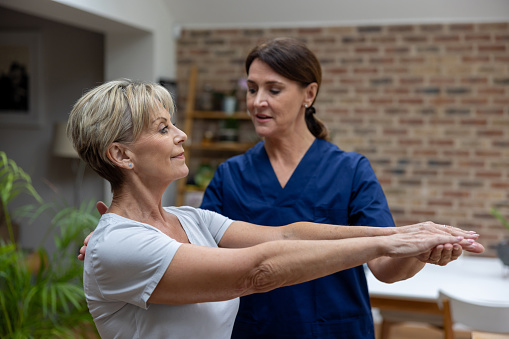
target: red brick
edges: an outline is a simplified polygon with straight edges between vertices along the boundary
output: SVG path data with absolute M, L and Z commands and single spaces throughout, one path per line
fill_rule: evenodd
M 509 28 L 509 24 L 505 22 L 503 23 L 493 23 L 479 24 L 479 29 L 482 31 L 489 31 L 506 30 Z
M 426 43 L 429 41 L 427 36 L 423 35 L 414 35 L 410 36 L 405 36 L 403 37 L 403 41 L 406 43 L 410 43 L 414 44 L 421 43 Z
M 475 177 L 479 178 L 488 179 L 497 179 L 501 178 L 501 174 L 500 172 L 490 171 L 479 171 L 475 173 Z
M 424 101 L 422 98 L 418 97 L 412 97 L 414 98 L 408 97 L 410 98 L 402 98 L 398 100 L 398 103 L 402 105 L 421 105 L 425 102 Z
M 396 38 L 393 36 L 374 36 L 369 38 L 372 43 L 379 44 L 383 44 L 394 43 L 396 42 Z
M 415 27 L 410 25 L 395 25 L 393 26 L 388 26 L 387 28 L 388 32 L 395 33 L 405 33 L 414 31 Z
M 323 32 L 323 28 L 321 27 L 313 27 L 315 28 L 310 27 L 308 28 L 299 28 L 298 31 L 299 34 L 308 35 L 315 35 L 322 34 Z
M 422 139 L 412 138 L 404 138 L 398 140 L 398 144 L 402 146 L 419 146 L 423 144 L 423 140 Z
M 410 89 L 407 87 L 392 87 L 388 88 L 385 88 L 384 91 L 385 94 L 396 95 L 403 95 L 408 94 L 410 93 Z
M 443 35 L 435 36 L 433 39 L 434 42 L 439 43 L 444 43 L 459 42 L 460 40 L 460 36 L 455 34 L 454 35 L 450 34 L 452 35 Z
M 485 96 L 501 96 L 506 95 L 506 91 L 504 88 L 496 87 L 483 87 L 485 88 L 481 88 L 477 89 L 478 94 Z
M 509 190 L 509 181 L 494 181 L 496 182 L 491 182 L 490 186 L 492 189 L 496 189 Z
M 369 54 L 378 53 L 379 50 L 378 47 L 359 47 L 355 48 L 355 53 L 362 54 Z
M 391 47 L 386 47 L 385 49 L 385 53 L 388 54 L 406 54 L 410 52 L 410 48 L 407 46 L 393 46 Z
M 477 56 L 465 55 L 467 56 L 462 56 L 462 62 L 467 63 L 486 63 L 490 62 L 490 56 Z
M 476 118 L 478 119 L 473 118 L 471 119 L 461 119 L 460 122 L 461 125 L 470 125 L 483 126 L 487 125 L 487 121 L 486 119 Z
M 509 41 L 509 34 L 504 34 L 498 35 L 498 33 L 495 37 L 495 41 L 498 42 L 505 42 Z
M 406 135 L 408 134 L 408 130 L 404 128 L 384 128 L 383 130 L 383 134 L 386 135 Z
M 491 36 L 488 34 L 469 34 L 465 35 L 465 40 L 469 42 L 473 41 L 478 42 L 482 41 L 483 42 L 487 42 L 491 41 Z
M 437 200 L 433 199 L 429 201 L 428 201 L 427 205 L 431 207 L 451 207 L 453 206 L 453 202 L 451 200 L 447 199 L 443 199 Z
M 459 102 L 463 105 L 486 105 L 488 102 L 489 101 L 485 98 L 462 98 Z
M 501 156 L 501 152 L 497 151 L 481 150 L 476 150 L 475 153 L 476 156 L 481 157 L 499 157 Z
M 469 44 L 465 45 L 456 44 L 458 45 L 449 45 L 445 46 L 446 52 L 449 53 L 455 53 L 470 54 L 474 52 L 474 48 L 473 45 Z
M 457 198 L 467 198 L 471 196 L 470 192 L 466 191 L 447 191 L 443 193 L 444 197 Z
M 419 27 L 421 31 L 426 32 L 434 32 L 443 31 L 444 27 L 443 25 L 439 24 L 427 24 L 423 25 L 420 25 Z
M 370 98 L 369 100 L 370 104 L 379 105 L 388 105 L 393 103 L 395 101 L 391 98 L 383 97 L 380 97 L 376 98 Z
M 376 74 L 380 71 L 377 68 L 373 67 L 355 67 L 353 71 L 355 75 L 356 74 Z
M 394 62 L 394 58 L 392 57 L 373 57 L 368 60 L 370 64 L 393 64 Z
M 479 53 L 490 53 L 505 52 L 507 51 L 507 47 L 505 45 L 501 44 L 492 44 L 488 45 L 479 45 L 477 49 Z
M 449 25 L 449 31 L 460 32 L 469 32 L 474 30 L 474 25 L 472 24 L 453 24 Z
M 438 151 L 435 149 L 417 149 L 419 150 L 414 150 L 413 153 L 414 156 L 425 156 L 427 157 L 436 156 L 438 155 Z

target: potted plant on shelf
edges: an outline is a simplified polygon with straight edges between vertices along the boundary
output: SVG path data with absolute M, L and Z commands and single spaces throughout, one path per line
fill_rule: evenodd
M 29 176 L 1 151 L 0 154 L 0 203 L 4 214 L 0 224 L 4 222 L 9 230 L 9 240 L 0 239 L 0 338 L 78 338 L 96 334 L 92 318 L 88 311 L 82 285 L 83 265 L 76 258 L 76 252 L 85 236 L 97 223 L 99 216 L 93 203 L 83 204 L 79 208 L 63 207 L 62 203 L 45 203 L 33 187 Z M 18 194 L 27 194 L 36 200 L 34 204 L 20 207 L 13 215 L 29 218 L 33 222 L 44 213 L 53 213 L 47 236 L 53 235 L 56 249 L 51 256 L 43 246 L 30 253 L 25 252 L 15 241 L 9 204 Z
M 496 247 L 498 256 L 504 264 L 505 265 L 509 266 L 509 238 L 507 238 L 496 245 L 498 246 Z M 503 226 L 509 230 L 509 220 L 502 214 L 498 208 L 493 207 L 490 212 L 496 219 L 500 221 Z

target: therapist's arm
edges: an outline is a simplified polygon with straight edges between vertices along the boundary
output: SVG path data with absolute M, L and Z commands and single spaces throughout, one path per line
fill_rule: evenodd
M 392 283 L 408 279 L 415 275 L 428 263 L 444 266 L 450 262 L 455 260 L 462 254 L 462 247 L 455 244 L 447 244 L 443 245 L 439 245 L 432 250 L 422 254 L 417 257 L 397 258 L 391 258 L 385 257 L 372 260 L 368 262 L 368 267 L 376 278 L 381 281 L 387 283 Z
M 238 221 L 233 223 L 225 233 L 219 245 L 223 247 L 229 247 L 234 248 L 251 246 L 269 241 L 280 240 L 326 240 L 384 236 L 399 233 L 414 233 L 424 230 L 437 233 L 446 233 L 457 236 L 461 236 L 465 238 L 460 244 L 443 244 L 413 257 L 400 258 L 380 257 L 368 262 L 369 267 L 376 278 L 383 282 L 390 283 L 410 278 L 416 274 L 428 263 L 439 265 L 445 265 L 459 257 L 463 249 L 475 253 L 482 253 L 484 250 L 483 246 L 475 241 L 479 235 L 474 232 L 462 230 L 458 228 L 435 224 L 431 222 L 399 227 L 342 226 L 301 222 L 279 227 L 271 227 L 255 225 Z
M 278 240 L 329 240 L 384 236 L 403 233 L 413 234 L 421 231 L 425 231 L 440 234 L 447 234 L 455 236 L 460 236 L 465 239 L 457 245 L 470 252 L 481 253 L 485 250 L 480 244 L 475 241 L 479 236 L 476 232 L 467 231 L 454 227 L 447 227 L 430 222 L 425 222 L 412 225 L 397 227 L 346 226 L 313 223 L 311 222 L 298 222 L 283 226 L 278 227 L 262 226 L 239 221 L 235 221 L 228 229 L 223 236 L 219 244 L 220 247 L 233 248 L 247 247 L 256 245 L 264 242 Z M 417 261 L 426 261 L 431 254 L 438 257 L 443 251 L 442 247 L 440 250 L 421 254 Z M 449 250 L 453 248 L 448 246 L 443 249 Z

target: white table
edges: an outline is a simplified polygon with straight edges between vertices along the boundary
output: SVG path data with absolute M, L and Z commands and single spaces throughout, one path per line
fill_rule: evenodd
M 466 301 L 490 303 L 491 304 L 509 306 L 509 268 L 504 266 L 498 258 L 487 258 L 475 256 L 463 256 L 445 266 L 440 266 L 427 264 L 418 274 L 407 280 L 390 284 L 383 283 L 377 280 L 369 270 L 366 274 L 372 306 L 380 310 L 384 315 L 389 317 L 390 321 L 382 323 L 381 332 L 381 337 L 386 339 L 389 335 L 390 322 L 409 321 L 415 321 L 426 322 L 443 327 L 445 338 L 454 338 L 453 325 L 450 313 L 439 306 L 439 289 L 449 295 Z
M 440 266 L 427 264 L 418 274 L 407 280 L 390 284 L 380 282 L 368 271 L 366 275 L 371 297 L 380 297 L 392 299 L 437 302 L 440 289 L 452 296 L 469 301 L 479 301 L 505 305 L 509 305 L 509 268 L 504 266 L 498 258 L 490 258 L 475 256 L 463 256 L 445 266 Z

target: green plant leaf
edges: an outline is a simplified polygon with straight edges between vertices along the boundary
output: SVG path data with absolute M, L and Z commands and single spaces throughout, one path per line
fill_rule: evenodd
M 502 214 L 497 208 L 493 207 L 490 211 L 493 216 L 499 221 L 501 222 L 501 224 L 509 230 L 509 220 L 505 218 Z

